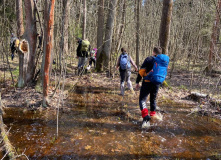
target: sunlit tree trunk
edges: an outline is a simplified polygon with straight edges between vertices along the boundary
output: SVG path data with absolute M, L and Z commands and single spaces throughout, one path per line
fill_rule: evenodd
M 216 48 L 217 38 L 219 35 L 218 36 L 219 31 L 218 30 L 220 22 L 220 18 L 221 4 L 221 0 L 218 0 L 218 4 L 216 8 L 217 12 L 216 10 L 216 15 L 213 26 L 211 38 L 210 47 L 209 55 L 208 66 L 208 72 L 211 72 L 212 70 L 214 59 L 215 56 L 214 55 L 216 51 Z
M 22 0 L 16 0 L 16 8 L 17 22 L 17 35 L 19 39 L 24 33 L 23 17 L 23 13 Z
M 97 71 L 101 71 L 102 67 L 102 54 L 101 54 L 103 43 L 103 37 L 104 27 L 103 29 L 104 25 L 104 0 L 99 0 L 98 3 L 98 19 L 97 34 L 97 49 L 98 47 L 97 56 L 97 60 L 96 67 Z
M 34 76 L 35 62 L 36 45 L 37 41 L 37 36 L 36 19 L 35 14 L 36 10 L 34 8 L 34 4 L 33 0 L 25 0 L 24 2 L 26 17 L 26 21 L 25 32 L 23 37 L 28 41 L 29 47 L 29 53 L 28 64 L 27 77 L 26 75 L 27 82 L 33 81 L 32 80 Z
M 65 54 L 66 56 L 68 52 L 68 31 L 69 17 L 70 1 L 71 0 L 63 0 L 63 10 L 62 25 L 62 32 L 60 46 L 60 56 L 59 54 L 60 59 L 59 57 L 60 64 L 62 64 L 61 62 L 64 58 Z
M 103 50 L 103 52 L 102 50 L 104 58 L 103 65 L 105 70 L 109 70 L 110 55 L 112 40 L 113 31 L 114 23 L 114 19 L 116 11 L 117 0 L 113 0 L 108 3 L 110 3 L 109 8 L 108 17 L 106 27 L 105 34 L 105 38 Z
M 35 65 L 34 61 L 36 48 L 37 36 L 36 20 L 35 15 L 34 4 L 32 0 L 26 0 L 24 1 L 25 9 L 25 15 L 26 13 L 25 20 L 26 24 L 25 31 L 24 33 L 23 18 L 22 0 L 16 0 L 16 5 L 17 23 L 18 31 L 17 33 L 19 38 L 24 38 L 20 44 L 20 47 L 17 48 L 19 57 L 19 72 L 18 83 L 18 87 L 22 87 L 26 86 L 26 84 L 32 81 L 34 74 Z
M 160 32 L 159 39 L 160 45 L 162 48 L 162 52 L 165 54 L 169 53 L 168 52 L 169 39 L 170 33 L 170 27 L 172 15 L 172 12 L 173 0 L 164 0 L 163 2 L 163 6 L 161 20 Z
M 86 37 L 86 24 L 87 20 L 86 22 L 87 14 L 87 5 L 86 0 L 83 0 L 83 26 L 82 39 L 85 39 Z
M 19 59 L 19 70 L 18 83 L 18 87 L 20 88 L 25 86 L 26 84 L 27 65 L 28 61 L 28 54 L 24 53 L 20 50 L 17 47 Z M 23 17 L 23 13 L 22 0 L 16 0 L 16 7 L 17 29 L 17 35 L 19 39 L 24 33 Z
M 136 3 L 137 7 L 136 12 L 136 64 L 138 68 L 139 66 L 139 56 L 140 42 L 140 31 L 139 33 L 140 29 L 140 4 L 141 0 L 137 0 Z
M 45 54 L 44 71 L 44 75 L 43 80 L 44 78 L 43 89 L 43 107 L 48 106 L 48 98 L 49 80 L 49 72 L 51 56 L 52 46 L 53 37 L 54 23 L 54 12 L 55 0 L 51 0 L 49 3 L 48 12 L 48 18 L 46 28 L 47 26 L 46 31 L 47 31 L 45 39 L 45 51 L 47 51 L 43 54 Z
M 117 43 L 117 47 L 115 52 L 117 53 L 120 49 L 121 43 L 122 43 L 122 39 L 125 27 L 125 23 L 126 11 L 126 0 L 122 0 L 123 6 L 122 15 L 121 22 L 119 30 L 119 34 Z

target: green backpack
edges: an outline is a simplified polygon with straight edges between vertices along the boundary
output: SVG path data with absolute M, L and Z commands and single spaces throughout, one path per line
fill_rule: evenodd
M 91 43 L 87 40 L 82 40 L 82 44 L 81 51 L 88 51 L 90 44 Z

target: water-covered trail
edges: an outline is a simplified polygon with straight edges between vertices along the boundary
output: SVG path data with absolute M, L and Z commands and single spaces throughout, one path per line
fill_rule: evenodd
M 11 127 L 9 138 L 19 154 L 23 152 L 31 159 L 125 159 L 217 159 L 221 158 L 221 121 L 216 119 L 195 114 L 187 116 L 193 106 L 181 103 L 177 103 L 165 100 L 161 100 L 158 104 L 163 115 L 163 121 L 151 121 L 151 128 L 148 130 L 141 130 L 140 112 L 138 105 L 138 95 L 129 95 L 129 91 L 123 99 L 118 94 L 118 88 L 112 87 L 102 87 L 91 84 L 87 86 L 78 86 L 74 93 L 70 94 L 69 98 L 66 102 L 64 108 L 60 109 L 59 120 L 59 135 L 56 139 L 56 110 L 29 110 L 22 108 L 14 108 L 6 109 L 5 113 L 4 121 L 8 128 Z

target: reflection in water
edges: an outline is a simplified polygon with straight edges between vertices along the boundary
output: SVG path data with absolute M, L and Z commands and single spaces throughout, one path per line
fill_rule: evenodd
M 114 94 L 114 92 L 99 88 L 85 88 L 77 87 L 76 92 L 70 96 L 66 108 L 62 108 L 59 119 L 59 136 L 56 140 L 56 114 L 54 110 L 38 111 L 27 111 L 25 112 L 21 109 L 7 109 L 4 120 L 8 127 L 11 127 L 10 134 L 10 140 L 16 148 L 19 153 L 25 152 L 31 159 L 42 158 L 47 159 L 140 159 L 157 158 L 186 159 L 191 158 L 195 159 L 202 158 L 219 158 L 221 153 L 221 132 L 220 121 L 215 121 L 211 118 L 194 115 L 190 116 L 186 116 L 191 108 L 191 106 L 180 104 L 175 104 L 163 103 L 159 104 L 160 108 L 165 110 L 164 117 L 162 122 L 155 121 L 151 121 L 151 128 L 148 130 L 141 130 L 141 123 L 138 119 L 140 118 L 140 112 L 137 106 L 137 97 L 126 96 L 123 100 L 120 96 Z

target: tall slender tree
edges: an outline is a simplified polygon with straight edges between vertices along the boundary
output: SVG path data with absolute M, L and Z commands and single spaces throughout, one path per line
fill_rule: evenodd
M 19 57 L 19 72 L 18 83 L 18 87 L 24 87 L 27 83 L 31 82 L 34 76 L 35 64 L 34 62 L 35 58 L 36 47 L 37 37 L 36 18 L 35 15 L 36 11 L 34 8 L 34 1 L 30 0 L 24 0 L 25 10 L 25 19 L 26 23 L 25 27 L 25 31 L 24 33 L 23 18 L 22 0 L 16 0 L 16 4 L 17 22 L 17 28 L 18 26 L 17 33 L 19 38 L 21 38 L 21 37 L 25 39 L 21 44 L 22 44 L 19 48 L 19 53 L 18 51 Z
M 19 39 L 24 33 L 23 17 L 23 13 L 22 0 L 16 0 L 16 8 L 17 22 L 17 35 Z
M 49 80 L 49 72 L 51 56 L 51 53 L 53 46 L 52 47 L 54 25 L 54 12 L 55 0 L 50 0 L 48 8 L 48 16 L 46 28 L 47 27 L 45 30 L 47 31 L 47 36 L 45 38 L 45 50 L 46 52 L 44 53 L 45 55 L 44 69 L 43 86 L 43 106 L 47 106 L 48 104 L 48 98 Z
M 141 0 L 137 0 L 136 2 L 137 4 L 135 5 L 137 5 L 136 9 L 137 7 L 136 12 L 136 64 L 138 68 L 139 66 L 139 56 L 140 42 L 140 4 Z
M 101 71 L 102 67 L 102 54 L 101 54 L 103 43 L 103 39 L 104 27 L 103 29 L 104 25 L 104 0 L 99 0 L 98 3 L 98 20 L 97 35 L 97 49 L 98 47 L 97 56 L 97 60 L 96 67 L 97 71 Z
M 168 49 L 170 33 L 170 27 L 172 15 L 172 12 L 173 0 L 164 0 L 163 2 L 163 6 L 161 20 L 160 31 L 159 40 L 160 46 L 162 47 L 162 51 L 165 55 L 166 54 L 168 53 Z
M 61 33 L 62 32 L 60 44 L 60 53 L 59 55 L 60 59 L 59 57 L 60 65 L 63 58 L 64 60 L 64 54 L 65 56 L 68 52 L 68 31 L 69 17 L 70 1 L 71 0 L 63 0 L 63 9 L 62 24 L 62 29 Z
M 86 0 L 83 0 L 83 26 L 82 39 L 85 39 L 86 37 L 86 29 L 87 15 L 87 5 Z
M 33 79 L 34 75 L 35 67 L 35 55 L 36 51 L 37 35 L 36 18 L 36 11 L 34 8 L 34 4 L 33 0 L 25 0 L 24 2 L 26 17 L 26 21 L 25 32 L 23 37 L 28 41 L 29 47 L 29 53 L 28 63 L 27 78 L 26 78 L 28 83 L 29 82 Z
M 112 42 L 113 29 L 114 25 L 114 19 L 116 11 L 117 0 L 113 0 L 108 3 L 110 3 L 109 8 L 108 16 L 106 25 L 105 36 L 103 51 L 102 50 L 104 58 L 103 65 L 105 70 L 109 70 L 110 54 Z
M 212 31 L 210 46 L 209 56 L 208 65 L 208 72 L 211 72 L 212 70 L 214 59 L 215 55 L 214 55 L 216 51 L 216 47 L 217 39 L 219 31 L 219 29 L 218 29 L 220 25 L 221 5 L 221 0 L 218 0 L 217 4 L 216 5 L 216 15 L 213 26 Z

